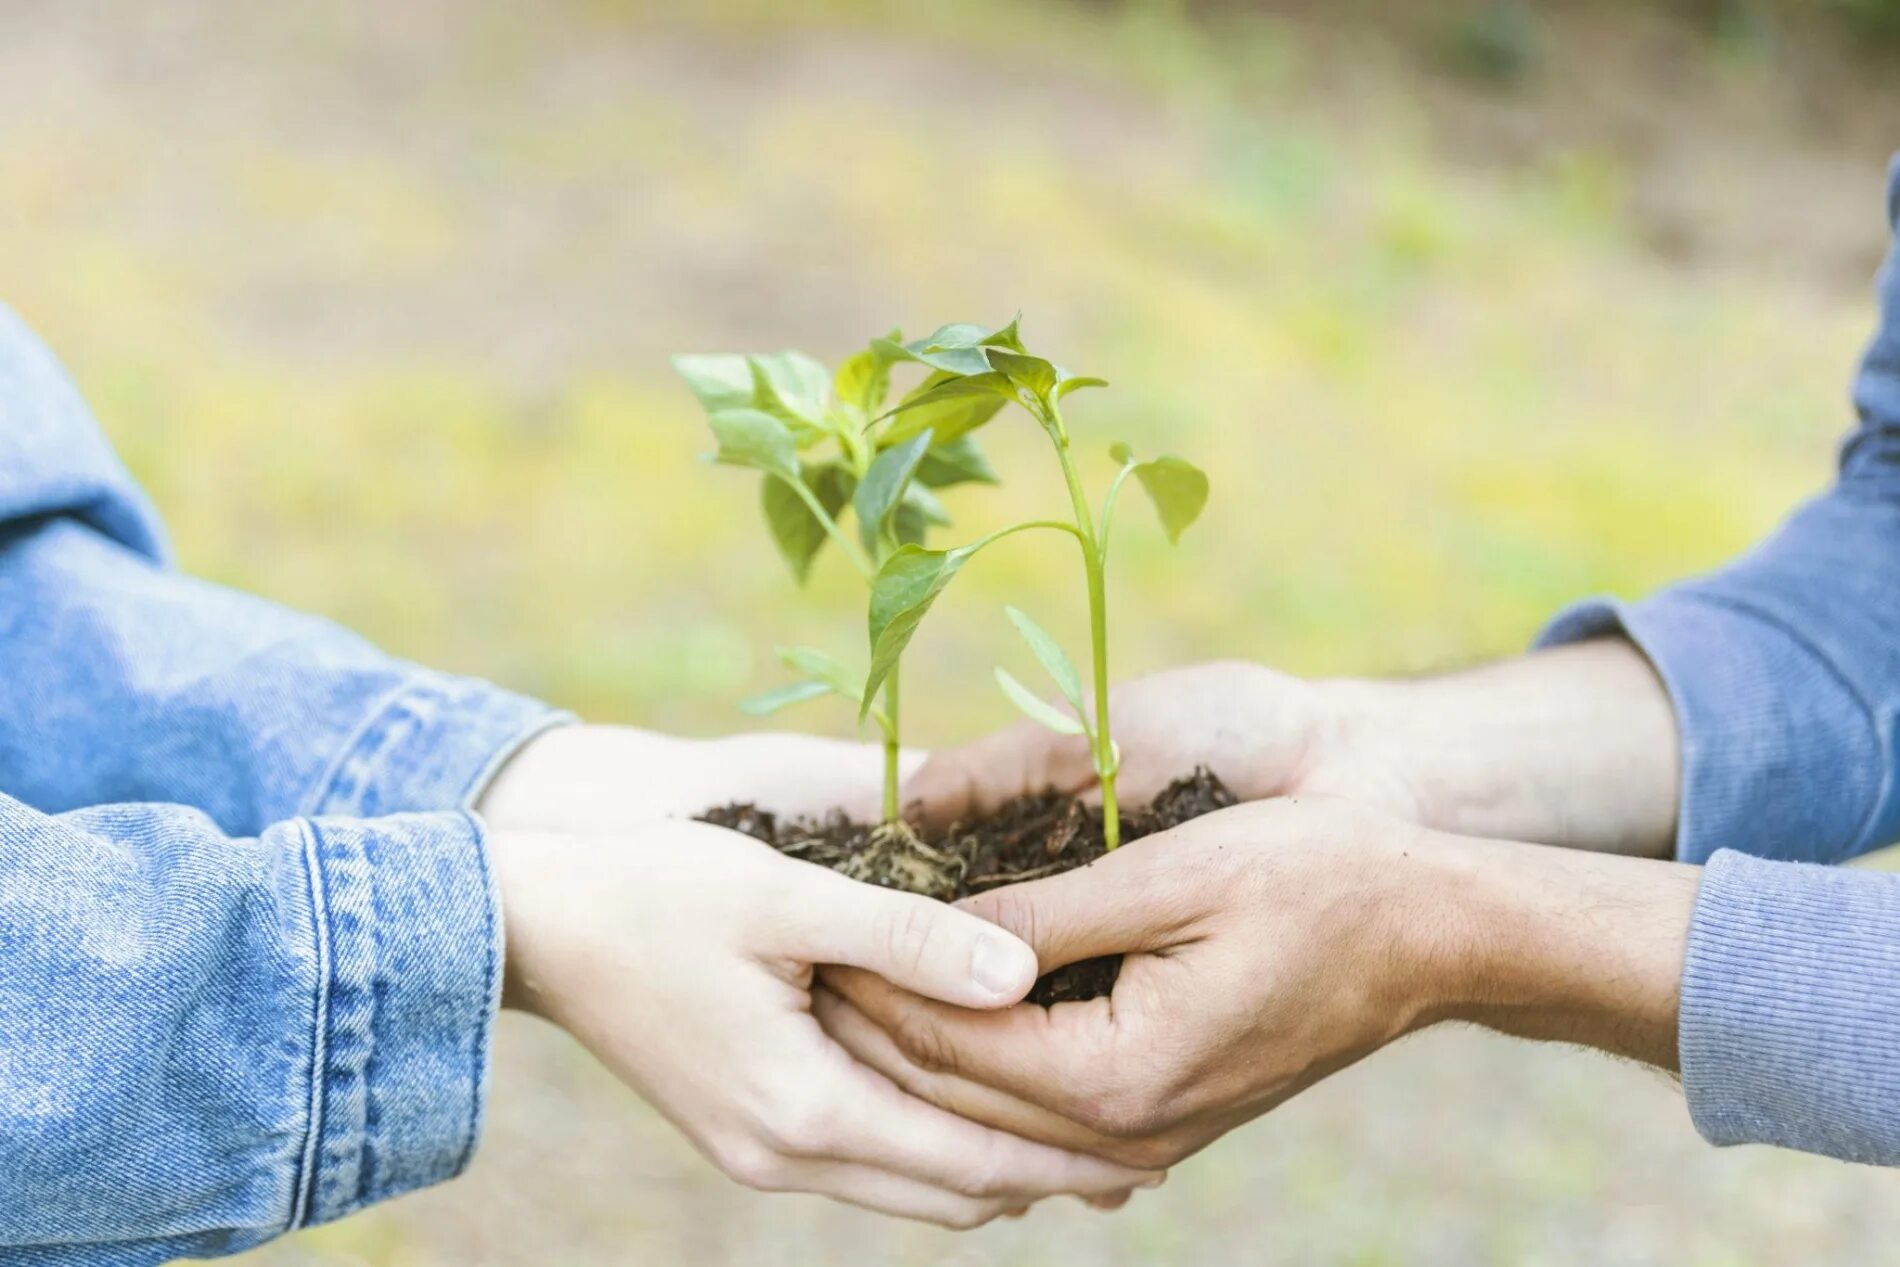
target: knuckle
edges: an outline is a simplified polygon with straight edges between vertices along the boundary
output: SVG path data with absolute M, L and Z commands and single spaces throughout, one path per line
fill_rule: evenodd
M 1045 944 L 1040 939 L 1039 915 L 1036 905 L 1008 886 L 990 891 L 979 909 L 984 917 L 1017 937 L 1033 948 Z
M 1184 1143 L 1170 1135 L 1122 1144 L 1116 1149 L 1113 1159 L 1124 1165 L 1143 1170 L 1166 1170 L 1180 1163 L 1193 1150 Z
M 836 1115 L 831 1106 L 820 1098 L 807 1094 L 786 1094 L 778 1097 L 759 1117 L 758 1127 L 760 1138 L 767 1147 L 780 1156 L 808 1157 L 826 1153 L 835 1137 Z
M 906 1012 L 898 1018 L 891 1035 L 898 1048 L 919 1068 L 930 1074 L 955 1074 L 960 1071 L 953 1046 L 948 1042 L 930 1016 L 914 1010 Z
M 1096 1133 L 1115 1139 L 1138 1140 L 1153 1134 L 1164 1122 L 1165 1109 L 1145 1093 L 1117 1088 L 1095 1098 L 1081 1106 L 1081 1122 Z
M 952 1176 L 950 1186 L 959 1194 L 974 1198 L 1001 1196 L 1008 1187 L 1004 1164 L 996 1145 L 992 1142 L 975 1158 Z
M 897 971 L 913 978 L 923 970 L 928 961 L 937 933 L 936 913 L 929 908 L 923 899 L 892 902 L 879 917 L 878 937 L 888 964 Z
M 785 1190 L 789 1185 L 789 1172 L 784 1158 L 759 1141 L 742 1138 L 716 1148 L 713 1159 L 723 1173 L 741 1185 L 755 1190 L 771 1192 Z

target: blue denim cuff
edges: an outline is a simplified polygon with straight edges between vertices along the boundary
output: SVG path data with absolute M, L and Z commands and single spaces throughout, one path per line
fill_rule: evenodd
M 572 715 L 482 681 L 421 670 L 376 705 L 317 786 L 302 814 L 365 817 L 472 807 L 496 772 L 528 740 L 549 728 L 577 720 Z
M 1682 984 L 1679 1037 L 1683 1085 L 1694 1122 L 1704 1137 L 1714 1144 L 1767 1143 L 1880 1165 L 1900 1165 L 1900 1064 L 1893 1056 L 1900 1032 L 1894 1005 L 1900 991 L 1900 877 L 1861 870 L 1769 862 L 1722 850 L 1706 866 L 1692 922 Z
M 474 1148 L 482 1117 L 492 1022 L 498 1007 L 503 954 L 502 927 L 479 820 L 463 812 L 390 816 L 373 822 L 315 818 L 305 827 L 318 979 L 309 1137 L 291 1225 L 326 1222 L 397 1194 L 452 1178 L 463 1170 Z
M 1654 664 L 1674 704 L 1680 738 L 1683 779 L 1675 852 L 1683 861 L 1702 862 L 1722 848 L 1787 860 L 1833 862 L 1858 850 L 1877 800 L 1882 759 L 1879 735 L 1865 706 L 1822 655 L 1776 622 L 1730 604 L 1674 589 L 1633 605 L 1606 598 L 1585 601 L 1560 613 L 1538 638 L 1537 646 L 1551 646 L 1614 633 L 1628 637 Z

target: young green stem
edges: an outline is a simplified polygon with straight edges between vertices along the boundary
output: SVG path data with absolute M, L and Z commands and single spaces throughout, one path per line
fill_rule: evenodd
M 886 680 L 883 692 L 885 714 L 888 723 L 883 729 L 884 747 L 882 819 L 886 826 L 895 824 L 900 817 L 899 794 L 899 759 L 900 755 L 899 728 L 899 675 L 901 666 L 894 666 Z
M 1072 460 L 1067 435 L 1057 405 L 1047 401 L 1045 427 L 1052 440 L 1071 497 L 1077 531 L 1084 558 L 1090 616 L 1095 718 L 1090 734 L 1093 762 L 1102 794 L 1105 846 L 1111 851 L 1120 844 L 1119 814 L 1116 793 L 1117 764 L 1110 726 L 1105 587 L 1102 542 L 1097 538 L 1087 499 Z
M 876 569 L 866 557 L 858 543 L 845 533 L 802 479 L 787 481 L 802 500 L 827 533 L 839 546 L 854 567 L 867 582 L 874 578 Z

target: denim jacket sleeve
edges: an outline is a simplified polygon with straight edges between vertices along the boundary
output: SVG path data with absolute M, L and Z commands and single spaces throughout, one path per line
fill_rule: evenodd
M 481 682 L 405 664 L 328 622 L 181 575 L 168 566 L 164 534 L 150 506 L 118 462 L 56 359 L 12 314 L 0 307 L 0 790 L 48 812 L 118 802 L 172 802 L 199 807 L 227 832 L 249 836 L 294 815 L 367 815 L 464 808 L 502 760 L 527 737 L 566 718 L 541 704 Z
M 1776 535 L 1733 566 L 1630 605 L 1597 599 L 1562 614 L 1543 637 L 1547 644 L 1619 630 L 1643 648 L 1667 686 L 1678 717 L 1684 775 L 1677 835 L 1678 857 L 1706 865 L 1692 924 L 1681 992 L 1679 1038 L 1684 1089 L 1697 1127 L 1715 1143 L 1765 1142 L 1862 1161 L 1900 1166 L 1900 877 L 1821 867 L 1900 839 L 1900 246 L 1898 241 L 1880 278 L 1881 324 L 1855 384 L 1859 426 L 1842 448 L 1839 479 L 1831 491 L 1800 509 Z M 1900 232 L 1900 159 L 1890 180 L 1889 221 Z
M 154 1262 L 238 1251 L 290 1228 L 337 1218 L 367 1204 L 458 1173 L 477 1135 L 503 947 L 478 821 L 461 812 L 289 820 L 250 838 L 227 837 L 199 810 L 167 805 L 115 805 L 50 816 L 0 794 L 0 1248 L 0 1261 L 36 1266 Z

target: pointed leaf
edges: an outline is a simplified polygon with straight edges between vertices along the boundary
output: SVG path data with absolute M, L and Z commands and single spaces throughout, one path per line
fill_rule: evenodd
M 672 357 L 672 366 L 709 414 L 732 408 L 753 406 L 756 401 L 753 371 L 746 357 L 736 354 L 685 354 Z
M 773 538 L 800 586 L 807 580 L 815 557 L 829 538 L 828 532 L 793 486 L 778 476 L 768 475 L 762 480 L 761 495 L 762 509 Z M 803 479 L 825 511 L 834 518 L 849 499 L 856 478 L 846 467 L 832 463 L 804 469 Z
M 1020 353 L 1025 351 L 1019 332 L 1021 316 L 1019 311 L 1006 326 L 984 337 L 981 342 L 986 346 L 1001 347 Z
M 991 420 L 1013 396 L 1014 389 L 1005 375 L 993 372 L 962 377 L 946 374 L 934 374 L 885 415 L 895 418 L 879 436 L 879 445 L 899 444 L 926 430 L 932 431 L 941 445 L 953 441 Z
M 776 650 L 777 657 L 788 667 L 826 685 L 831 690 L 855 703 L 859 702 L 863 693 L 863 678 L 855 669 L 825 652 L 810 647 L 781 647 Z
M 1074 664 L 1053 637 L 1024 612 L 1013 606 L 1005 606 L 1005 612 L 1063 695 L 1080 715 L 1083 711 L 1082 688 L 1080 676 Z
M 924 431 L 907 442 L 884 449 L 873 461 L 854 493 L 853 504 L 859 523 L 860 536 L 868 553 L 876 555 L 880 538 L 893 512 L 897 507 L 919 463 L 932 442 L 932 432 Z
M 881 685 L 894 668 L 924 615 L 964 562 L 987 540 L 948 551 L 929 551 L 915 545 L 903 545 L 886 560 L 874 579 L 869 609 L 869 634 L 872 655 L 860 709 L 861 721 Z
M 899 544 L 923 544 L 930 526 L 947 526 L 952 521 L 942 503 L 926 488 L 914 479 L 905 490 L 903 498 L 892 515 L 892 532 Z
M 790 705 L 832 693 L 832 688 L 823 682 L 805 681 L 790 684 L 743 700 L 738 704 L 741 711 L 754 716 L 768 715 Z
M 999 665 L 994 671 L 996 680 L 1004 693 L 1016 707 L 1032 720 L 1057 733 L 1080 736 L 1087 733 L 1077 718 L 1061 711 L 1037 696 Z
M 1197 519 L 1206 504 L 1209 488 L 1207 475 L 1186 460 L 1172 456 L 1164 456 L 1135 465 L 1133 472 L 1153 502 L 1170 543 L 1177 543 L 1183 531 Z
M 801 353 L 790 350 L 771 354 L 756 354 L 747 358 L 753 373 L 757 395 L 756 406 L 791 424 L 802 424 L 823 429 L 827 423 L 830 376 L 821 363 Z
M 1135 457 L 1131 447 L 1125 442 L 1118 441 L 1113 444 L 1108 451 L 1111 459 L 1120 465 L 1126 465 L 1135 461 Z
M 1002 373 L 1013 383 L 1040 399 L 1046 399 L 1058 384 L 1058 369 L 1044 358 L 992 347 L 986 353 L 993 369 Z
M 799 461 L 791 431 L 782 420 L 760 410 L 748 408 L 732 408 L 709 415 L 709 422 L 719 445 L 715 458 L 720 463 L 757 469 L 790 480 L 799 479 Z
M 998 482 L 996 474 L 972 435 L 964 434 L 946 443 L 939 439 L 926 453 L 916 472 L 914 485 L 941 488 L 967 482 L 994 484 Z
M 1054 391 L 1055 398 L 1060 401 L 1073 391 L 1084 388 L 1104 388 L 1110 385 L 1106 380 L 1098 377 L 1085 375 L 1071 375 L 1066 371 L 1058 369 L 1058 379 Z
M 878 340 L 841 362 L 834 381 L 834 389 L 839 399 L 858 408 L 868 418 L 877 416 L 883 408 L 890 386 L 890 371 L 894 358 L 888 352 L 895 344 L 890 340 Z

